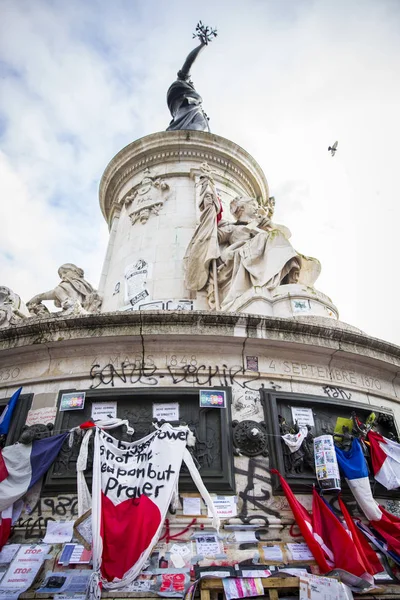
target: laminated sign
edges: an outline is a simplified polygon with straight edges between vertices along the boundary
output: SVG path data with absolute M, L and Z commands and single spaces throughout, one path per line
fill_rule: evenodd
M 323 435 L 318 437 L 314 438 L 314 452 L 316 472 L 317 479 L 321 488 L 324 490 L 341 490 L 341 486 L 339 470 L 335 449 L 334 441 L 332 435 Z
M 204 486 L 190 454 L 186 447 L 190 431 L 187 426 L 173 427 L 167 422 L 143 439 L 130 443 L 117 440 L 104 430 L 96 429 L 93 475 L 93 508 L 92 512 L 93 532 L 93 557 L 94 571 L 98 572 L 106 589 L 118 589 L 130 583 L 138 576 L 160 535 L 169 505 L 176 490 L 182 461 L 186 464 L 206 504 L 212 508 L 216 527 L 218 520 L 210 497 Z

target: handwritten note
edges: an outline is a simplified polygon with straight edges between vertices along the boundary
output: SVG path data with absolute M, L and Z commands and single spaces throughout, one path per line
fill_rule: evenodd
M 198 497 L 183 497 L 183 514 L 192 516 L 201 515 L 201 499 Z
M 9 544 L 4 546 L 0 553 L 0 564 L 10 564 L 13 559 L 16 553 L 19 549 L 20 548 L 20 544 Z
M 185 544 L 180 544 L 174 543 L 171 547 L 169 551 L 174 554 L 178 554 L 184 557 L 187 556 L 191 555 L 191 543 Z
M 287 546 L 292 556 L 292 560 L 297 561 L 306 561 L 315 560 L 311 552 L 306 543 L 288 543 Z
M 196 537 L 196 547 L 198 555 L 213 557 L 217 555 L 221 554 L 222 551 L 220 542 L 217 536 L 212 534 L 204 534 Z
M 159 420 L 164 420 L 168 422 L 175 421 L 179 421 L 179 402 L 173 403 L 153 403 L 153 418 Z
M 303 427 L 308 425 L 314 428 L 314 422 L 313 413 L 311 408 L 299 407 L 291 407 L 292 417 L 294 424 L 296 420 L 299 427 Z
M 92 405 L 91 416 L 94 421 L 112 419 L 117 417 L 117 401 L 110 401 L 108 402 L 94 402 Z
M 280 546 L 263 546 L 262 549 L 263 549 L 264 557 L 267 562 L 270 560 L 271 561 L 283 561 L 283 555 L 282 550 Z
M 43 540 L 44 543 L 66 543 L 71 541 L 73 533 L 73 529 L 74 521 L 61 522 L 53 521 L 48 521 L 47 526 L 46 534 Z

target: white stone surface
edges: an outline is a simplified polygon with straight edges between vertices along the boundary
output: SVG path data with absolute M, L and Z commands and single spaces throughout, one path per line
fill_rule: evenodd
M 148 136 L 128 146 L 117 155 L 106 169 L 100 187 L 100 202 L 110 227 L 110 241 L 103 269 L 100 287 L 103 298 L 102 313 L 126 308 L 122 285 L 125 267 L 144 259 L 153 269 L 146 283 L 147 301 L 156 301 L 193 299 L 195 309 L 206 308 L 204 293 L 194 294 L 184 286 L 183 258 L 196 226 L 198 217 L 197 204 L 198 192 L 196 188 L 201 166 L 206 160 L 215 171 L 215 180 L 226 214 L 229 219 L 229 203 L 234 196 L 250 194 L 256 197 L 268 197 L 268 185 L 260 168 L 246 152 L 228 140 L 202 132 L 165 132 Z M 157 214 L 151 214 L 145 222 L 137 220 L 132 223 L 131 212 L 139 197 L 144 198 L 148 205 L 163 199 Z M 166 187 L 164 191 L 153 186 L 154 181 L 161 181 Z M 120 291 L 116 291 L 117 282 L 121 282 Z
M 103 297 L 102 312 L 121 310 L 138 310 L 141 304 L 137 299 L 143 296 L 143 302 L 159 302 L 166 307 L 166 301 L 192 300 L 195 311 L 213 307 L 213 297 L 205 288 L 201 290 L 185 283 L 184 258 L 200 218 L 201 190 L 206 166 L 211 175 L 213 190 L 218 195 L 223 207 L 223 219 L 228 222 L 234 219 L 230 212 L 231 201 L 237 196 L 258 198 L 261 204 L 270 210 L 268 185 L 260 168 L 244 150 L 224 138 L 203 132 L 164 132 L 148 136 L 126 147 L 114 158 L 106 169 L 100 187 L 100 204 L 110 227 L 110 238 L 99 288 Z M 274 284 L 275 289 L 254 287 L 244 292 L 230 292 L 228 304 L 222 302 L 222 308 L 232 312 L 243 312 L 290 318 L 303 315 L 338 318 L 337 309 L 325 295 L 305 285 L 286 285 L 278 287 Z M 149 265 L 149 272 L 140 294 L 135 295 L 132 307 L 124 292 L 124 275 L 126 268 L 143 260 Z M 260 257 L 260 275 L 264 265 L 274 275 L 273 262 L 285 264 L 277 259 L 280 249 L 289 252 L 290 242 L 287 247 L 270 250 L 268 256 Z M 277 227 L 290 237 L 290 233 L 283 225 Z M 307 278 L 307 260 L 302 267 Z M 318 261 L 310 262 L 318 269 Z

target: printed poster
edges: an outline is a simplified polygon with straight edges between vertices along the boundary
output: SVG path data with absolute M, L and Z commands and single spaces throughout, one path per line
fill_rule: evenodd
M 0 585 L 0 598 L 5 598 L 8 600 L 19 597 L 19 595 L 31 586 L 43 563 L 45 558 L 48 554 L 50 549 L 49 545 L 40 544 L 36 545 L 23 545 L 20 548 L 3 578 Z
M 59 411 L 76 410 L 83 410 L 85 403 L 85 392 L 75 392 L 71 393 L 62 394 L 60 404 Z
M 149 294 L 146 288 L 147 280 L 149 273 L 149 265 L 145 260 L 140 259 L 134 264 L 126 267 L 124 277 L 125 275 L 125 301 L 133 306 L 146 299 L 149 295 Z
M 173 403 L 153 403 L 153 418 L 159 420 L 159 421 L 163 420 L 169 422 L 175 421 L 179 421 L 179 405 L 178 401 Z
M 313 413 L 311 408 L 299 407 L 292 407 L 291 408 L 293 423 L 297 423 L 299 427 L 305 427 L 308 425 L 314 428 L 314 422 Z
M 108 402 L 93 402 L 91 412 L 91 416 L 94 421 L 113 419 L 117 417 L 117 401 L 110 401 Z
M 85 594 L 88 587 L 89 581 L 92 571 L 90 570 L 63 570 L 65 571 L 55 572 L 48 571 L 46 574 L 46 578 L 41 588 L 37 589 L 37 593 L 46 594 L 55 594 L 54 597 L 57 598 L 59 593 L 64 593 L 73 598 L 75 594 Z
M 341 490 L 340 474 L 332 435 L 322 435 L 314 439 L 314 451 L 316 474 L 317 480 L 322 490 Z
M 226 400 L 226 392 L 221 390 L 199 390 L 199 401 L 200 407 L 209 408 L 226 408 L 227 405 Z
M 222 519 L 226 519 L 234 517 L 237 515 L 237 496 L 212 496 L 212 500 L 218 516 Z M 211 511 L 208 508 L 208 516 L 211 517 L 212 515 Z

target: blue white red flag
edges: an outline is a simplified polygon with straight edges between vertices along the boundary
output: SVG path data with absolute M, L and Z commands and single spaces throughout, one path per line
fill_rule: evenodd
M 400 555 L 400 519 L 387 511 L 373 499 L 368 474 L 368 469 L 359 440 L 354 438 L 350 450 L 345 451 L 335 446 L 338 463 L 355 498 L 362 511 L 369 520 L 371 525 L 386 541 L 390 549 Z
M 379 520 L 382 515 L 378 505 L 372 495 L 369 479 L 368 467 L 364 457 L 361 445 L 358 439 L 354 437 L 350 450 L 343 450 L 335 446 L 336 453 L 339 466 L 356 500 L 366 517 L 370 520 Z
M 0 435 L 5 435 L 8 433 L 12 417 L 14 410 L 19 398 L 22 388 L 21 386 L 12 396 L 0 417 Z
M 400 487 L 400 444 L 383 436 L 371 430 L 368 434 L 368 440 L 370 444 L 370 451 L 372 466 L 375 478 L 378 482 L 389 490 Z
M 43 476 L 54 461 L 58 454 L 65 440 L 69 433 L 64 433 L 59 435 L 53 436 L 39 440 L 27 445 L 19 443 L 6 447 L 0 451 L 0 511 L 3 511 L 11 506 L 14 502 L 20 498 Z

